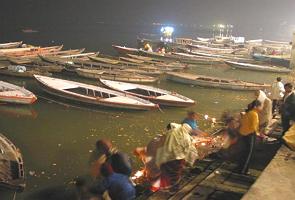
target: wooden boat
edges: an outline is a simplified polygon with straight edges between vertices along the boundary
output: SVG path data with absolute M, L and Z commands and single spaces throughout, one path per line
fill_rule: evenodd
M 7 57 L 7 59 L 11 64 L 18 65 L 30 64 L 32 61 L 32 59 L 28 58 L 23 58 L 11 57 Z
M 33 47 L 23 48 L 5 49 L 0 49 L 0 55 L 9 56 L 29 56 L 47 53 L 50 52 L 55 52 L 60 51 L 63 47 L 63 45 L 59 45 L 61 46 L 42 47 Z
M 119 57 L 119 59 L 125 61 L 133 63 L 142 64 L 146 61 L 144 61 L 132 58 L 124 57 Z
M 187 66 L 177 61 L 167 61 L 150 57 L 134 55 L 130 54 L 126 54 L 131 58 L 141 60 L 145 62 L 145 64 L 152 65 L 162 70 L 166 68 L 166 69 L 175 70 L 182 70 L 186 68 Z
M 150 57 L 148 57 L 137 55 L 131 54 L 127 54 L 128 57 L 129 55 L 129 57 L 137 60 L 141 60 L 146 62 L 147 61 L 152 61 L 154 60 Z
M 25 78 L 33 78 L 35 73 L 37 75 L 42 75 L 51 76 L 52 74 L 48 72 L 44 71 L 37 70 L 33 69 L 35 70 L 27 70 L 24 72 L 19 72 L 7 69 L 0 69 L 0 74 L 8 76 L 18 77 Z
M 35 75 L 36 80 L 47 93 L 63 98 L 90 105 L 105 106 L 105 107 L 120 108 L 130 109 L 137 110 L 150 110 L 159 107 L 155 104 L 150 102 L 136 97 L 115 91 L 107 89 L 92 85 L 71 81 L 60 79 L 42 76 Z
M 154 103 L 167 106 L 171 106 L 184 107 L 191 106 L 195 104 L 195 101 L 192 100 L 179 94 L 150 86 L 136 84 L 121 82 L 116 81 L 112 81 L 100 79 L 101 84 L 102 83 L 109 88 L 122 92 L 139 97 L 145 99 L 146 99 Z
M 17 42 L 4 43 L 0 44 L 0 49 L 4 49 L 17 48 L 21 46 L 23 42 L 21 41 Z
M 54 64 L 55 65 L 59 65 L 67 67 L 67 69 L 74 70 L 77 68 L 81 68 L 106 69 L 121 69 L 124 67 L 117 65 L 113 65 L 104 63 L 88 61 L 86 60 L 79 59 L 73 58 L 75 59 L 65 58 L 61 58 L 53 56 L 47 56 L 39 55 L 39 56 L 43 61 Z
M 23 191 L 25 187 L 25 181 L 24 164 L 22 156 L 20 150 L 7 138 L 4 135 L 0 134 L 0 153 L 1 151 L 0 158 L 1 162 L 0 167 L 0 187 L 16 191 Z
M 227 55 L 221 54 L 214 54 L 206 52 L 198 51 L 191 51 L 188 53 L 195 55 L 205 57 L 211 58 L 215 58 L 221 60 L 234 60 L 250 62 L 254 60 L 247 57 L 238 56 L 234 55 L 226 54 Z
M 135 48 L 126 47 L 124 46 L 112 45 L 112 46 L 118 53 L 123 54 L 138 54 L 139 52 L 139 50 Z
M 194 64 L 201 64 L 205 65 L 209 64 L 210 65 L 214 64 L 218 64 L 222 63 L 222 60 L 217 58 L 207 57 L 202 56 L 198 55 L 194 55 L 186 53 L 178 53 L 176 52 L 171 54 L 178 56 L 181 60 L 185 59 L 187 60 L 191 60 L 191 63 Z
M 210 61 L 206 60 L 203 58 L 199 58 L 197 57 L 192 55 L 186 54 L 186 56 L 185 57 L 183 53 L 169 54 L 168 53 L 164 54 L 155 52 L 149 52 L 141 50 L 139 50 L 140 54 L 151 57 L 156 57 L 154 58 L 165 60 L 183 63 L 186 64 L 198 65 L 199 64 L 210 64 Z
M 86 57 L 91 56 L 95 56 L 99 53 L 90 52 L 88 53 L 81 53 L 77 54 L 63 55 L 58 57 L 63 58 L 71 58 L 74 59 L 72 58 Z
M 269 86 L 271 85 L 248 82 L 237 80 L 226 79 L 217 77 L 201 76 L 201 75 L 185 73 L 169 72 L 167 72 L 167 79 L 176 82 L 186 84 L 199 86 L 203 87 L 216 88 L 234 90 L 246 90 L 250 91 L 264 89 L 271 87 Z
M 33 67 L 41 71 L 45 71 L 51 73 L 58 73 L 62 72 L 65 68 L 65 67 L 58 65 L 43 65 L 39 66 Z
M 121 63 L 117 60 L 106 58 L 101 57 L 89 56 L 89 60 L 90 59 L 94 61 L 103 63 L 115 65 Z
M 230 61 L 225 61 L 225 63 L 234 68 L 246 70 L 259 71 L 266 72 L 283 73 L 289 73 L 292 71 L 289 69 L 280 67 L 272 66 L 259 65 L 255 64 L 245 63 Z
M 187 45 L 188 47 L 192 49 L 193 48 L 199 49 L 205 51 L 220 53 L 232 54 L 233 53 L 237 50 L 229 48 L 219 48 L 211 47 L 200 45 Z
M 163 71 L 161 71 L 154 68 L 149 68 L 151 69 L 147 68 L 138 69 L 134 68 L 128 68 L 126 69 L 122 69 L 121 71 L 129 73 L 133 73 L 142 75 L 151 76 L 159 76 L 165 72 Z
M 123 71 L 117 70 L 101 70 L 87 69 L 83 69 L 80 68 L 76 69 L 76 71 L 79 76 L 92 79 L 97 79 L 95 80 L 101 79 L 105 79 L 110 80 L 127 82 L 138 83 L 152 83 L 157 81 L 159 79 L 158 78 L 147 76 L 129 72 L 127 73 Z
M 263 55 L 263 54 L 254 53 L 252 56 L 254 60 L 265 62 L 273 65 L 277 65 L 290 68 L 290 55 L 284 57 L 282 56 Z
M 1 102 L 19 104 L 30 104 L 34 103 L 37 99 L 37 97 L 31 92 L 22 87 L 17 86 L 3 81 L 0 81 L 0 100 Z

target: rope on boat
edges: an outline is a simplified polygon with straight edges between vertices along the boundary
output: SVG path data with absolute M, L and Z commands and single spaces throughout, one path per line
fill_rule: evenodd
M 162 113 L 166 113 L 159 107 L 161 106 L 158 106 L 158 110 Z

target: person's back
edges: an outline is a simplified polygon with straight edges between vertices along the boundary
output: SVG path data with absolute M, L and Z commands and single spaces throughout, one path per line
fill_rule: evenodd
M 122 174 L 116 173 L 112 173 L 112 174 L 106 177 L 103 182 L 104 186 L 112 200 L 129 200 L 134 199 L 136 194 L 135 189 L 129 179 L 128 176 Z
M 284 85 L 281 81 L 277 81 L 273 83 L 271 89 L 271 99 L 274 100 L 278 100 L 282 99 L 284 90 Z
M 117 153 L 113 153 L 110 157 L 110 160 L 112 168 L 113 168 L 114 172 L 126 175 L 126 176 L 130 176 L 132 172 L 131 161 L 128 155 L 124 153 L 120 152 L 115 152 Z
M 257 115 L 259 115 L 259 123 L 260 125 L 265 124 L 269 124 L 272 118 L 272 101 L 268 98 L 266 98 L 263 104 L 263 108 L 261 112 Z
M 253 133 L 258 131 L 259 125 L 259 120 L 257 112 L 253 110 L 250 111 L 245 113 L 241 118 L 241 123 L 239 131 L 241 135 L 246 136 Z

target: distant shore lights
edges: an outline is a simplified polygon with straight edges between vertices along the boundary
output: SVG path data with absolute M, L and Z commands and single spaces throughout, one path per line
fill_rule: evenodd
M 217 24 L 213 25 L 213 37 L 219 36 L 220 37 L 232 37 L 232 34 L 234 26 L 230 24 L 225 24 L 227 25 L 222 24 L 218 24 L 216 25 Z M 219 35 L 216 34 L 219 33 Z
M 161 41 L 166 42 L 172 42 L 172 38 L 174 30 L 174 28 L 170 26 L 164 26 L 166 27 L 161 27 L 161 30 L 160 30 L 162 34 L 161 37 Z

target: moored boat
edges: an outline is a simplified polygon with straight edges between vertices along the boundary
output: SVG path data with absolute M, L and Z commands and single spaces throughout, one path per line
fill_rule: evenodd
M 23 66 L 20 67 L 23 67 L 27 70 L 17 70 L 14 68 L 9 68 L 12 67 L 18 67 L 16 66 L 9 66 L 8 68 L 0 69 L 0 74 L 8 76 L 18 77 L 27 78 L 33 78 L 34 73 L 35 74 L 40 75 L 52 76 L 51 75 L 50 73 L 46 71 L 42 71 L 37 69 L 27 69 Z
M 3 49 L 16 48 L 21 46 L 23 42 L 21 41 L 17 42 L 13 42 L 5 43 L 0 44 L 0 49 Z
M 7 138 L 4 135 L 0 134 L 0 153 L 1 151 L 0 158 L 1 162 L 0 167 L 0 187 L 16 191 L 23 191 L 25 187 L 25 181 L 24 164 L 22 156 L 20 150 Z
M 234 53 L 237 50 L 230 48 L 221 48 L 211 47 L 200 45 L 188 45 L 189 48 L 194 48 L 199 49 L 204 51 L 213 52 L 219 53 L 230 54 Z
M 103 79 L 119 81 L 137 83 L 152 83 L 158 80 L 158 78 L 142 75 L 134 73 L 126 72 L 118 70 L 101 70 L 87 69 L 77 68 L 76 71 L 79 76 L 92 79 Z
M 291 57 L 290 55 L 280 56 L 266 55 L 262 54 L 254 53 L 252 56 L 254 60 L 265 62 L 270 64 L 275 65 L 281 66 L 289 68 L 290 66 L 290 59 L 291 61 L 290 57 Z
M 225 61 L 225 63 L 234 68 L 246 70 L 260 71 L 265 72 L 283 73 L 290 73 L 291 71 L 291 70 L 286 68 L 273 66 L 260 65 L 248 63 L 237 62 L 231 61 Z
M 31 92 L 22 87 L 17 86 L 13 84 L 8 83 L 3 81 L 0 81 L 0 102 L 10 103 L 19 104 L 30 104 L 34 103 L 37 99 L 37 97 Z
M 206 76 L 194 74 L 184 73 L 171 72 L 167 72 L 167 79 L 176 82 L 190 85 L 194 85 L 203 87 L 216 88 L 234 90 L 246 90 L 250 91 L 262 89 L 266 89 L 270 87 L 270 85 L 257 83 L 248 82 L 237 80 L 227 79 L 223 78 Z
M 139 52 L 139 50 L 135 48 L 133 48 L 122 46 L 116 45 L 112 45 L 112 46 L 118 53 L 123 54 L 138 54 Z
M 137 110 L 149 110 L 154 109 L 158 107 L 157 105 L 148 101 L 129 95 L 97 86 L 82 83 L 66 80 L 36 75 L 35 77 L 37 81 L 46 92 L 52 95 L 82 103 L 90 105 L 94 105 L 108 107 L 117 108 L 121 108 Z
M 175 92 L 172 92 L 158 88 L 157 88 L 150 86 L 143 85 L 137 84 L 106 80 L 100 79 L 101 84 L 102 83 L 109 88 L 122 92 L 142 98 L 146 99 L 154 103 L 167 106 L 185 107 L 194 105 L 195 101 L 190 99 Z

